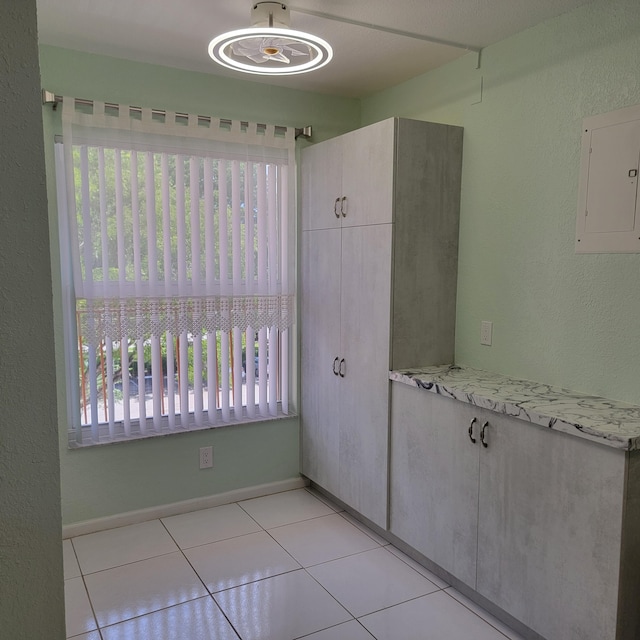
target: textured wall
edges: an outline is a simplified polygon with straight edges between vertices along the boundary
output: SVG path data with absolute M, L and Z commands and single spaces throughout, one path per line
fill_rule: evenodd
M 299 427 L 297 419 L 228 427 L 82 450 L 68 450 L 66 433 L 68 424 L 64 385 L 59 270 L 53 153 L 53 135 L 60 132 L 60 111 L 44 110 L 45 142 L 52 240 L 55 310 L 57 333 L 57 361 L 63 520 L 65 524 L 228 491 L 239 488 L 295 477 L 299 474 Z M 43 45 L 40 54 L 43 87 L 58 94 L 233 118 L 298 126 L 313 124 L 315 141 L 358 127 L 361 107 L 357 101 L 274 87 L 267 85 L 75 52 Z M 198 466 L 198 448 L 207 445 L 214 445 L 214 469 L 201 470 Z
M 582 118 L 640 103 L 640 4 L 635 0 L 600 0 L 546 22 L 485 49 L 480 70 L 476 71 L 473 55 L 364 101 L 363 118 L 365 124 L 390 115 L 404 115 L 461 125 L 465 128 L 458 287 L 456 359 L 459 363 L 640 404 L 640 254 L 576 255 L 574 249 Z M 481 319 L 494 322 L 493 347 L 479 345 Z M 482 102 L 478 103 L 481 77 L 485 80 Z
M 43 87 L 60 95 L 72 95 L 78 97 L 147 106 L 228 118 L 287 125 L 298 127 L 312 124 L 314 143 L 332 137 L 359 126 L 360 104 L 359 100 L 342 98 L 201 73 L 79 52 L 43 45 L 40 49 L 40 62 Z M 298 144 L 305 144 L 302 138 Z M 213 71 L 216 65 L 212 62 Z
M 57 440 L 56 399 L 51 280 L 39 81 L 35 0 L 6 0 L 2 6 L 0 25 L 0 413 L 0 636 L 9 640 L 61 639 L 65 637 L 60 509 L 60 487 Z

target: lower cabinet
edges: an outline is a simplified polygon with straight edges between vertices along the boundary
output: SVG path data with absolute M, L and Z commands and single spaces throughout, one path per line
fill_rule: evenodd
M 429 393 L 394 381 L 391 395 L 390 531 L 412 547 L 467 584 L 475 586 L 478 525 L 478 482 L 479 464 L 478 447 L 472 445 L 466 429 L 473 417 L 472 406 L 435 397 L 436 403 Z M 448 428 L 454 423 L 460 428 Z
M 557 432 L 400 383 L 392 382 L 390 485 L 390 531 L 446 571 L 547 640 L 630 640 L 638 638 L 638 542 L 640 502 L 636 488 L 640 470 L 636 455 Z

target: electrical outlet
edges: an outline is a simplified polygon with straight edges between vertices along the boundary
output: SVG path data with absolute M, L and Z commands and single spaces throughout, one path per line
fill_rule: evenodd
M 213 465 L 213 450 L 212 446 L 206 446 L 199 449 L 200 469 L 211 468 Z
M 481 321 L 481 328 L 480 341 L 481 345 L 492 346 L 492 321 Z

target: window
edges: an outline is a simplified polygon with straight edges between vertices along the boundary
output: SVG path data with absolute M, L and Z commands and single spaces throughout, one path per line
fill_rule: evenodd
M 149 110 L 95 103 L 84 113 L 72 98 L 63 99 L 63 139 L 56 147 L 65 312 L 65 337 L 70 411 L 73 418 L 71 445 L 96 443 L 249 420 L 263 419 L 289 413 L 289 343 L 295 308 L 293 266 L 294 237 L 292 184 L 294 145 L 292 131 L 167 113 L 159 115 Z

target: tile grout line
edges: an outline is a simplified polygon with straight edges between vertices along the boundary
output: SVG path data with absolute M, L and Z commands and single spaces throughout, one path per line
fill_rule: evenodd
M 384 549 L 384 547 L 379 545 L 377 548 L 371 549 L 367 549 L 335 558 L 317 563 L 308 565 L 307 567 L 302 567 L 306 569 L 318 567 L 328 564 L 332 562 L 335 562 L 367 553 L 380 549 Z
M 363 523 L 359 521 L 346 511 L 341 511 L 343 512 L 338 513 L 342 518 L 354 526 L 358 529 L 363 533 L 383 547 L 390 545 L 391 543 L 378 534 Z M 384 540 L 384 544 L 381 544 L 374 536 L 383 540 Z
M 438 588 L 438 590 L 444 591 L 446 589 L 452 587 L 448 583 L 425 567 L 421 567 L 430 573 L 443 582 L 447 586 L 440 587 L 434 582 L 429 578 L 425 576 L 418 570 L 401 557 L 389 551 L 395 557 L 424 578 L 428 580 Z M 396 547 L 391 544 L 392 547 L 401 553 L 406 554 Z M 407 557 L 411 560 L 420 566 L 422 565 L 408 556 Z
M 73 553 L 75 559 L 78 566 L 78 570 L 79 570 L 81 576 L 83 575 L 82 568 L 81 568 L 79 559 L 73 543 L 73 539 L 69 539 Z
M 308 522 L 312 520 L 334 516 L 341 516 L 342 513 L 334 512 L 332 513 L 319 515 L 301 519 L 286 523 L 277 525 L 269 528 L 271 530 L 280 528 L 296 524 L 303 522 Z M 266 531 L 268 530 L 262 525 L 245 510 L 243 509 L 247 515 L 253 519 L 256 523 Z M 238 506 L 242 507 L 239 503 Z
M 242 640 L 240 635 L 217 602 L 208 588 L 198 573 L 188 559 L 174 538 L 160 518 L 156 518 L 162 526 L 176 546 L 176 550 L 169 552 L 130 562 L 82 575 L 84 585 L 96 623 L 96 629 L 102 638 L 101 630 L 134 620 L 149 615 L 178 606 L 201 599 L 211 598 L 216 606 L 227 620 L 236 635 Z M 204 595 L 168 605 L 155 610 L 146 612 L 129 618 L 105 625 L 101 627 L 98 622 L 95 612 L 84 578 L 85 575 L 93 575 L 126 566 L 130 566 L 137 563 L 174 554 L 179 552 L 180 553 L 203 586 L 206 592 Z M 73 640 L 73 637 L 66 639 Z
M 82 573 L 82 568 L 80 567 L 83 582 L 96 624 L 96 629 L 102 639 L 101 629 L 107 628 L 139 618 L 160 611 L 205 597 L 210 596 L 209 591 L 204 584 L 207 595 L 190 599 L 183 602 L 170 605 L 157 610 L 151 611 L 106 625 L 100 626 L 88 588 L 85 580 L 85 576 L 91 576 L 122 567 L 129 566 L 145 561 L 170 555 L 178 552 L 182 553 L 182 551 L 173 537 L 168 531 L 161 519 L 156 518 L 167 532 L 176 546 L 176 550 L 166 553 L 159 554 L 138 560 L 122 564 L 92 572 L 86 574 Z M 201 580 L 199 576 L 196 571 L 197 578 Z M 71 538 L 72 544 L 73 547 L 73 538 Z M 79 567 L 81 565 L 78 560 Z M 153 520 L 147 521 L 152 522 Z M 74 551 L 75 554 L 75 546 Z
M 429 578 L 416 569 L 406 562 L 401 558 L 390 551 L 390 550 L 386 547 L 390 545 L 386 545 L 379 547 L 384 549 L 392 556 L 396 559 L 404 563 L 404 565 L 416 573 L 421 577 L 434 586 L 435 590 L 431 593 L 438 591 L 443 591 L 451 585 L 447 585 L 446 587 L 440 587 Z M 430 595 L 429 593 L 424 595 Z
M 91 610 L 95 624 L 101 638 L 102 638 L 102 634 L 99 632 L 100 628 L 94 606 L 86 583 L 85 576 L 80 565 L 72 539 L 72 545 L 74 553 L 78 562 L 78 565 L 81 575 L 82 582 Z M 66 634 L 66 622 L 65 624 L 65 636 Z M 88 633 L 94 630 L 90 630 Z
M 296 569 L 295 571 L 301 570 L 319 586 L 323 590 L 329 595 L 336 603 L 350 615 L 352 620 L 357 620 L 350 610 L 349 611 L 345 605 L 340 602 L 312 575 L 308 572 L 307 567 L 305 567 L 285 548 L 280 544 L 280 542 L 273 537 L 270 532 L 272 530 L 287 526 L 301 522 L 305 522 L 322 517 L 327 517 L 333 515 L 341 515 L 335 511 L 331 514 L 326 514 L 323 516 L 318 516 L 301 520 L 271 528 L 270 530 L 263 528 L 263 531 L 288 555 L 300 566 L 300 569 Z M 322 629 L 311 632 L 312 633 L 316 633 L 339 625 L 332 625 L 331 627 L 327 627 Z M 292 571 L 277 575 L 284 575 L 287 573 L 292 573 Z M 255 581 L 247 584 L 253 584 L 258 581 Z M 258 525 L 262 527 L 260 523 L 256 521 Z M 300 636 L 301 639 L 305 636 Z M 328 508 L 330 506 L 325 504 Z M 238 506 L 242 507 L 239 503 Z M 320 499 L 319 502 L 323 502 Z M 311 566 L 317 566 L 316 564 Z M 343 622 L 338 624 L 344 624 Z M 312 634 L 306 634 L 307 636 Z M 272 577 L 277 577 L 275 576 L 269 576 Z
M 360 622 L 361 619 L 374 614 L 380 613 L 387 610 L 424 598 L 434 595 L 444 590 L 438 589 L 437 590 L 429 593 L 410 598 L 402 602 L 380 608 L 380 609 L 364 614 L 357 618 L 356 619 Z
M 328 498 L 316 490 L 312 490 L 309 486 L 303 488 L 307 493 L 317 499 L 335 512 L 337 513 L 341 513 L 345 511 L 342 507 L 334 503 Z
M 203 547 L 220 542 L 224 542 L 254 535 L 265 531 L 263 529 L 260 531 L 254 531 L 250 532 L 222 538 L 208 542 L 204 542 L 204 543 L 186 547 L 179 547 L 179 549 L 184 551 L 196 549 L 200 549 Z
M 262 531 L 269 536 L 269 538 L 275 542 L 294 562 L 298 564 L 300 569 L 305 569 L 300 562 L 286 549 L 270 534 L 269 530 L 266 529 L 254 518 L 238 503 L 237 503 L 240 508 L 255 521 L 257 525 L 261 527 Z M 284 575 L 284 573 L 289 573 L 299 570 L 297 569 L 277 575 Z M 287 526 L 286 524 L 282 526 Z M 274 577 L 273 575 L 269 577 Z
M 350 615 L 352 616 L 352 620 L 357 621 L 369 635 L 372 635 L 347 606 L 341 602 L 322 585 L 308 570 L 309 568 L 321 566 L 333 562 L 347 558 L 356 556 L 380 549 L 385 549 L 386 545 L 382 545 L 376 540 L 370 536 L 364 531 L 352 523 L 347 518 L 343 518 L 346 522 L 350 524 L 360 532 L 368 537 L 373 542 L 378 546 L 373 549 L 368 549 L 343 556 L 315 564 L 302 567 L 306 574 L 315 582 L 340 606 Z M 406 566 L 428 582 L 434 587 L 434 591 L 427 594 L 422 594 L 414 598 L 410 598 L 404 601 L 370 612 L 364 615 L 370 615 L 410 601 L 436 593 L 444 590 L 421 574 L 401 559 L 387 550 L 387 553 L 389 553 L 397 559 L 403 562 Z M 318 631 L 315 631 L 305 636 L 301 636 L 298 638 L 303 638 L 313 634 L 340 625 L 332 625 L 331 627 L 327 627 Z M 310 518 L 310 519 L 298 521 L 303 522 L 316 518 Z M 265 530 L 266 533 L 270 535 L 270 530 Z M 342 516 L 342 513 L 337 513 L 333 514 Z M 281 528 L 279 527 L 273 527 L 271 530 Z M 281 525 L 285 527 L 289 525 Z M 297 559 L 293 558 L 297 563 Z M 295 522 L 289 524 L 296 524 Z M 279 544 L 277 540 L 274 541 Z
M 176 545 L 185 560 L 203 586 L 207 593 L 207 597 L 211 599 L 216 607 L 218 608 L 234 632 L 240 640 L 243 640 L 240 634 L 227 615 L 215 598 L 213 594 L 195 568 L 187 557 L 183 550 L 172 535 L 162 520 L 160 519 L 162 525 Z M 193 599 L 189 601 L 196 600 Z
M 304 566 L 303 569 L 308 576 L 317 584 L 343 609 L 351 616 L 352 620 L 356 620 L 356 618 L 352 612 L 332 594 L 311 574 L 309 572 Z M 332 627 L 327 627 L 315 632 L 323 631 Z M 338 624 L 344 624 L 343 622 Z M 348 620 L 344 623 L 349 622 Z M 334 626 L 339 626 L 337 625 L 331 625 Z
M 513 640 L 490 622 L 484 618 L 475 611 L 462 602 L 461 602 L 448 592 L 444 589 L 444 593 L 458 603 L 464 607 L 469 611 L 475 615 L 503 636 L 509 640 Z M 488 611 L 487 614 L 491 615 Z M 447 587 L 450 588 L 455 588 L 453 587 Z
M 157 518 L 158 521 L 176 546 L 176 550 L 166 553 L 160 554 L 110 567 L 85 574 L 82 570 L 72 538 L 70 539 L 74 556 L 76 559 L 85 591 L 91 610 L 98 634 L 102 638 L 101 629 L 113 626 L 148 615 L 203 598 L 211 598 L 240 640 L 242 640 L 240 634 L 227 615 L 215 598 L 214 593 L 209 588 L 185 554 L 185 550 L 178 543 L 167 527 L 162 518 Z M 178 551 L 192 570 L 203 587 L 206 592 L 205 596 L 199 596 L 179 603 L 175 603 L 157 610 L 143 613 L 139 616 L 135 616 L 109 624 L 105 625 L 101 627 L 98 621 L 94 606 L 87 587 L 85 576 L 94 575 L 122 567 L 136 564 L 140 562 L 174 554 Z M 299 565 L 297 569 L 290 570 L 276 575 L 285 575 L 292 572 L 302 570 L 316 582 L 317 582 L 295 558 L 276 540 L 269 533 L 262 525 L 237 502 L 229 504 L 236 504 L 260 529 L 260 531 L 265 533 L 295 562 Z M 243 585 L 237 585 L 228 589 L 223 589 L 218 592 L 223 592 L 237 587 L 262 581 L 274 576 L 268 576 L 268 577 L 246 583 Z M 252 533 L 248 533 L 221 539 L 214 542 L 218 542 L 243 537 Z M 336 600 L 337 603 L 355 619 L 351 613 L 340 603 Z M 203 545 L 197 545 L 188 549 L 196 548 L 202 546 L 213 543 L 206 543 Z M 300 522 L 324 516 L 318 516 L 295 522 Z M 324 514 L 328 516 L 334 514 Z M 260 532 L 251 532 L 255 534 Z M 329 594 L 334 600 L 336 599 Z M 93 629 L 88 632 L 93 632 Z
M 180 606 L 200 600 L 209 599 L 213 597 L 208 592 L 207 594 L 182 602 L 175 603 L 157 610 L 147 612 L 136 615 L 130 618 L 109 624 L 97 629 L 98 632 L 107 629 L 152 615 Z M 237 632 L 232 625 L 233 630 L 240 640 L 244 640 L 237 634 Z M 74 640 L 75 636 L 67 639 L 68 640 Z M 215 600 L 214 603 L 218 606 Z M 89 631 L 84 633 L 90 633 Z M 142 640 L 141 638 L 136 640 Z
M 356 620 L 355 616 L 341 603 L 320 584 L 294 556 L 286 549 L 270 534 L 269 530 L 266 529 L 238 502 L 230 504 L 235 504 L 242 509 L 244 513 L 250 517 L 262 531 L 268 535 L 291 559 L 299 565 L 298 568 L 280 573 L 273 576 L 269 576 L 231 587 L 214 592 L 212 592 L 187 557 L 185 553 L 185 550 L 197 548 L 209 544 L 213 544 L 226 540 L 235 539 L 260 532 L 254 532 L 217 540 L 211 543 L 206 543 L 185 549 L 182 549 L 165 524 L 162 519 L 158 519 L 181 553 L 204 587 L 207 592 L 207 596 L 212 598 L 217 607 L 218 607 L 237 635 L 241 638 L 239 631 L 235 627 L 215 598 L 215 593 L 222 593 L 229 590 L 257 583 L 275 577 L 298 571 L 303 571 L 315 582 L 341 607 L 350 615 L 352 616 L 352 620 Z M 334 511 L 333 513 L 299 520 L 272 528 L 275 529 L 301 522 L 305 522 L 322 517 L 341 514 Z M 385 548 L 370 536 L 366 536 L 371 540 L 377 544 L 379 548 Z M 349 523 L 365 535 L 368 535 L 366 533 L 351 523 Z M 358 552 L 355 554 L 348 554 L 351 555 L 356 555 L 364 552 Z M 342 558 L 348 557 L 350 556 L 342 556 Z M 163 609 L 171 608 L 169 607 L 164 607 Z M 169 554 L 161 554 L 165 556 Z M 174 607 L 178 605 L 170 605 Z
M 416 600 L 420 600 L 420 598 L 428 598 L 429 596 L 433 596 L 445 590 L 443 589 L 437 589 L 429 593 L 424 593 L 420 596 L 416 596 L 395 604 L 391 604 L 387 607 L 383 607 L 362 615 L 356 619 L 359 623 L 362 618 L 366 618 L 367 616 L 371 616 L 375 613 L 380 613 L 383 611 L 387 611 L 394 608 L 409 602 L 413 602 Z M 484 619 L 483 622 L 487 622 Z M 365 629 L 369 630 L 365 626 Z M 461 602 L 457 604 L 462 604 Z
M 123 567 L 128 566 L 149 560 L 166 556 L 171 555 L 179 551 L 180 551 L 179 547 L 174 551 L 159 554 L 120 564 L 90 572 L 86 573 L 82 573 L 82 577 L 95 575 Z
M 357 618 L 352 618 L 354 619 L 348 621 L 329 626 L 319 631 L 314 631 L 309 633 L 302 636 L 298 636 L 293 640 L 303 640 L 315 634 L 339 627 L 339 626 L 353 622 L 357 623 L 373 640 L 377 640 L 369 630 L 365 628 Z
M 268 535 L 270 539 L 274 541 L 291 559 L 299 565 L 298 568 L 294 569 L 256 580 L 251 581 L 240 585 L 236 585 L 227 589 L 222 589 L 214 593 L 222 593 L 237 588 L 242 587 L 264 581 L 268 579 L 280 576 L 299 571 L 303 571 L 317 584 L 343 609 L 351 616 L 352 620 L 356 620 L 352 613 L 319 583 L 295 557 L 286 549 L 270 534 L 270 530 L 265 529 L 261 523 L 255 518 L 238 502 L 234 503 L 235 504 L 242 509 L 245 514 L 246 514 L 260 527 L 261 531 Z M 210 596 L 221 611 L 237 635 L 242 639 L 238 631 L 227 616 L 225 612 L 218 603 L 213 592 L 209 588 L 200 576 L 187 557 L 184 551 L 173 537 L 162 520 L 160 521 L 182 553 L 189 565 L 196 574 Z M 333 513 L 320 516 L 315 516 L 274 527 L 271 529 L 276 529 L 301 522 L 305 522 L 322 517 L 325 517 L 333 515 L 341 515 L 340 513 L 333 511 Z M 230 538 L 225 538 L 224 540 L 235 539 L 247 535 L 253 535 L 251 534 L 243 534 L 238 536 L 233 536 Z M 214 544 L 223 540 L 219 540 L 212 543 L 205 543 L 205 545 L 198 545 L 188 548 L 196 548 L 199 546 L 204 546 L 207 544 Z M 366 536 L 378 545 L 378 548 L 383 548 L 379 543 L 369 536 Z M 364 531 L 360 531 L 365 535 L 367 534 Z M 358 554 L 349 554 L 353 556 Z M 322 629 L 317 631 L 322 631 L 326 629 Z M 330 506 L 325 504 L 326 507 Z M 323 502 L 320 499 L 319 502 Z

